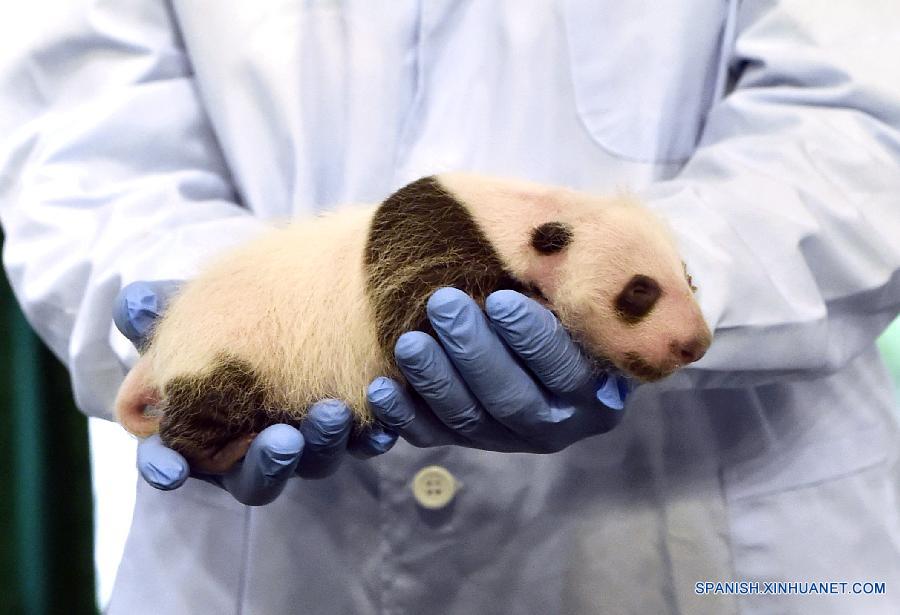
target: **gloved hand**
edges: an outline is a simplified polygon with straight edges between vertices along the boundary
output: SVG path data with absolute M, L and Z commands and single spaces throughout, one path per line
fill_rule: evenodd
M 369 405 L 381 422 L 417 447 L 456 444 L 495 451 L 556 452 L 579 440 L 614 428 L 623 416 L 624 401 L 633 385 L 622 376 L 597 374 L 590 361 L 579 350 L 553 314 L 537 302 L 514 291 L 504 290 L 491 294 L 486 300 L 484 313 L 468 295 L 454 288 L 442 288 L 435 292 L 427 303 L 427 313 L 441 343 L 421 331 L 402 334 L 395 346 L 395 358 L 418 398 L 387 377 L 374 380 L 368 390 Z
M 147 482 L 158 489 L 169 490 L 179 487 L 191 475 L 221 487 L 228 491 L 240 502 L 251 505 L 262 505 L 271 502 L 280 494 L 289 478 L 295 475 L 305 478 L 323 478 L 336 471 L 347 451 L 360 459 L 376 456 L 389 450 L 396 443 L 397 433 L 377 425 L 363 434 L 351 433 L 352 415 L 347 405 L 335 400 L 323 400 L 313 405 L 298 429 L 286 424 L 273 425 L 260 432 L 253 441 L 244 459 L 225 475 L 207 475 L 192 473 L 184 457 L 163 445 L 158 434 L 144 440 L 138 446 L 137 463 L 140 474 Z M 154 322 L 164 311 L 167 301 L 178 288 L 179 281 L 135 282 L 122 289 L 115 302 L 113 317 L 118 329 L 139 349 L 144 345 Z

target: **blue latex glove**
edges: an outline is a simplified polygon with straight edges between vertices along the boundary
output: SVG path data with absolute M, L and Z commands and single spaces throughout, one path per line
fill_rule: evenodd
M 538 303 L 514 291 L 500 290 L 487 297 L 484 313 L 470 297 L 454 288 L 439 288 L 427 303 L 427 313 L 441 343 L 421 331 L 402 334 L 395 347 L 395 358 L 418 398 L 387 377 L 374 380 L 368 390 L 368 403 L 380 421 L 418 447 L 456 444 L 495 451 L 556 452 L 583 438 L 608 431 L 618 424 L 624 413 L 624 401 L 632 386 L 623 376 L 598 375 L 553 314 Z
M 271 502 L 280 494 L 289 478 L 295 475 L 305 478 L 323 478 L 335 472 L 347 452 L 359 458 L 368 458 L 387 452 L 396 443 L 397 433 L 379 426 L 361 434 L 353 433 L 351 412 L 344 403 L 334 400 L 323 400 L 313 405 L 298 429 L 286 424 L 273 425 L 260 432 L 253 441 L 244 459 L 224 475 L 205 475 L 191 472 L 185 457 L 163 445 L 158 434 L 144 440 L 138 446 L 137 464 L 140 475 L 151 485 L 164 491 L 180 487 L 190 475 L 227 489 L 239 502 L 250 505 L 262 505 Z M 135 282 L 122 289 L 115 302 L 113 317 L 118 328 L 138 349 L 143 346 L 155 321 L 165 309 L 166 303 L 179 286 L 179 281 Z

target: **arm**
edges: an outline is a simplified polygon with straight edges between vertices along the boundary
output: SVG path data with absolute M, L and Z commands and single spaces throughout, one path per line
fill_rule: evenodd
M 113 326 L 115 297 L 126 284 L 139 280 L 186 280 L 208 256 L 265 229 L 265 225 L 240 206 L 224 162 L 195 90 L 190 66 L 165 3 L 86 3 L 46 1 L 21 5 L 3 20 L 3 39 L 13 51 L 0 57 L 0 216 L 6 236 L 4 258 L 11 283 L 30 323 L 70 369 L 76 401 L 84 412 L 109 418 L 115 394 L 124 374 L 123 365 L 137 357 L 133 347 Z M 361 458 L 382 453 L 393 445 L 394 435 L 381 432 L 350 438 L 350 413 L 342 404 L 318 404 L 299 431 L 283 424 L 267 429 L 254 442 L 243 465 L 224 477 L 205 477 L 225 488 L 243 503 L 263 504 L 277 497 L 289 476 L 320 477 L 335 471 L 347 448 Z M 184 482 L 190 472 L 184 458 L 149 438 L 138 447 L 138 468 L 145 479 L 158 488 L 172 489 Z M 146 331 L 137 329 L 152 322 L 156 311 L 131 324 L 129 313 L 117 319 L 136 342 Z M 171 291 L 171 287 L 149 284 L 149 295 Z M 151 297 L 148 305 L 164 305 Z
M 4 38 L 13 51 L 0 58 L 0 133 L 3 139 L 0 149 L 0 215 L 6 236 L 4 259 L 11 283 L 31 325 L 69 368 L 78 407 L 89 414 L 108 417 L 125 362 L 134 360 L 134 351 L 112 326 L 112 302 L 123 284 L 135 280 L 186 279 L 208 255 L 257 233 L 264 225 L 236 204 L 235 192 L 196 93 L 188 63 L 165 3 L 43 2 L 24 4 L 5 20 Z
M 750 386 L 787 378 L 812 378 L 836 371 L 869 346 L 896 315 L 900 300 L 900 90 L 895 58 L 900 54 L 900 5 L 887 2 L 865 7 L 847 0 L 816 5 L 788 0 L 767 8 L 754 0 L 741 3 L 731 67 L 735 78 L 734 89 L 709 112 L 699 149 L 677 177 L 649 188 L 643 196 L 673 225 L 699 288 L 703 311 L 715 334 L 714 344 L 703 360 L 667 381 L 666 386 L 721 387 Z

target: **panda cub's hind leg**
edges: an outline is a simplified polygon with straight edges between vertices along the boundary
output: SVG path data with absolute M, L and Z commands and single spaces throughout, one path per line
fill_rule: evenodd
M 117 395 L 114 412 L 115 418 L 126 430 L 135 435 L 142 438 L 150 436 L 158 431 L 159 417 L 147 413 L 146 408 L 158 405 L 160 397 L 158 391 L 152 384 L 150 378 L 151 367 L 149 361 L 141 358 L 128 373 Z
M 192 375 L 173 378 L 164 385 L 161 404 L 160 435 L 164 444 L 184 455 L 194 470 L 209 473 L 223 473 L 245 455 L 254 436 L 267 426 L 276 423 L 299 424 L 284 408 L 274 408 L 261 381 L 249 364 L 234 357 L 220 355 L 211 370 L 205 371 L 203 375 Z

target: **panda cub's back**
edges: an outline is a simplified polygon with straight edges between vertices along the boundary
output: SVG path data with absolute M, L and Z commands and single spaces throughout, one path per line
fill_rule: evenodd
M 344 399 L 359 411 L 364 403 L 365 387 L 371 379 L 385 372 L 376 345 L 365 288 L 362 256 L 373 207 L 355 207 L 291 224 L 226 254 L 212 264 L 172 302 L 154 334 L 148 354 L 155 383 L 163 393 L 163 416 L 177 411 L 176 404 L 195 404 L 204 391 L 221 391 L 220 395 L 253 394 L 281 420 L 297 423 L 309 404 L 326 397 Z

